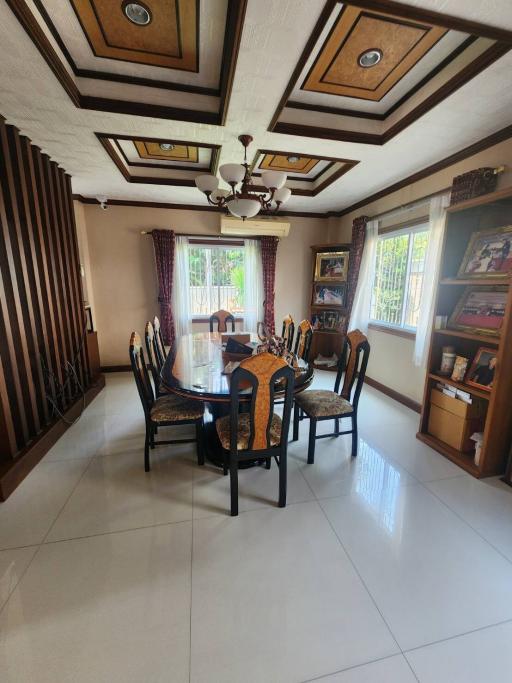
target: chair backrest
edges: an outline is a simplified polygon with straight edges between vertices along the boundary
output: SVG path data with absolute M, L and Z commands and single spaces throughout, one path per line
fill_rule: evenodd
M 230 331 L 235 332 L 235 319 L 233 315 L 229 312 L 222 309 L 215 312 L 210 316 L 209 322 L 210 332 L 214 332 L 214 323 L 216 322 L 218 326 L 218 332 L 227 332 L 227 322 L 231 323 L 232 330 Z
M 146 416 L 149 416 L 150 411 L 155 401 L 154 394 L 148 370 L 145 361 L 140 335 L 136 332 L 132 332 L 130 339 L 129 349 L 129 353 L 131 365 L 138 391 Z
M 288 351 L 292 349 L 295 327 L 295 325 L 292 317 L 290 314 L 285 317 L 283 321 L 282 332 L 282 336 L 285 341 L 285 345 Z
M 248 444 L 248 451 L 263 451 L 271 448 L 270 441 L 270 429 L 274 412 L 274 397 L 276 386 L 276 382 L 280 381 L 280 386 L 284 388 L 285 395 L 283 408 L 281 442 L 276 448 L 280 448 L 282 453 L 286 451 L 295 377 L 293 370 L 283 358 L 264 352 L 243 360 L 238 368 L 232 373 L 230 388 L 231 403 L 230 414 L 230 449 L 233 454 L 237 451 L 238 433 L 239 393 L 241 389 L 246 390 L 249 385 L 252 390 L 250 404 L 250 432 Z
M 295 345 L 294 352 L 297 357 L 302 359 L 307 362 L 309 358 L 310 349 L 313 335 L 313 329 L 309 320 L 305 319 L 299 325 Z
M 160 372 L 165 362 L 167 355 L 163 339 L 159 318 L 155 315 L 153 323 L 154 333 L 154 341 L 155 359 L 157 364 L 157 368 L 159 372 Z
M 153 326 L 150 321 L 147 321 L 145 328 L 145 344 L 148 362 L 151 372 L 156 393 L 158 393 L 160 378 L 160 367 L 156 356 L 155 345 L 155 335 Z
M 338 370 L 335 385 L 335 391 L 347 400 L 351 402 L 352 406 L 356 408 L 364 381 L 370 350 L 370 345 L 367 338 L 360 330 L 356 329 L 348 333 L 345 339 L 342 354 L 338 366 Z M 344 373 L 343 384 L 341 387 L 341 380 Z

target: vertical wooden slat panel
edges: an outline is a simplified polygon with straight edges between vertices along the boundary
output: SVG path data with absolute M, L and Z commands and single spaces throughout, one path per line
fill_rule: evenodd
M 69 409 L 73 415 L 79 414 L 79 389 L 87 390 L 90 380 L 83 340 L 85 323 L 81 287 L 78 249 L 70 180 L 61 169 L 13 127 L 5 124 L 0 116 L 0 498 L 8 494 L 44 453 L 45 443 L 52 443 L 47 435 L 63 433 L 62 424 L 57 424 L 60 413 Z M 56 411 L 48 397 L 61 390 L 62 386 L 67 386 Z M 75 364 L 78 380 L 67 381 L 69 364 Z
M 9 458 L 17 451 L 17 441 L 14 424 L 14 420 L 11 409 L 2 359 L 0 355 L 0 462 Z
M 49 325 L 48 318 L 50 310 L 47 287 L 47 279 L 46 264 L 42 259 L 40 239 L 41 231 L 41 224 L 38 189 L 35 177 L 32 156 L 32 147 L 27 137 L 20 137 L 21 159 L 20 165 L 23 169 L 25 178 L 23 193 L 27 216 L 30 216 L 30 226 L 26 233 L 26 249 L 31 261 L 32 269 L 32 281 L 31 286 L 33 297 L 37 300 L 36 317 L 38 340 L 37 348 L 39 369 L 43 373 L 42 355 L 44 359 L 44 365 L 51 371 L 53 367 L 49 343 Z M 49 423 L 50 415 L 46 394 L 46 379 L 42 376 L 42 395 L 45 423 Z
M 42 168 L 43 163 L 42 156 L 37 148 L 32 148 L 31 169 L 35 181 L 34 190 L 38 200 L 36 204 L 39 219 L 38 226 L 38 232 L 36 240 L 36 256 L 40 263 L 40 271 L 44 275 L 43 279 L 45 294 L 45 305 L 47 313 L 47 333 L 49 341 L 49 347 L 50 359 L 47 359 L 48 365 L 48 370 L 52 372 L 58 382 L 62 382 L 62 366 L 61 347 L 57 343 L 59 336 L 59 312 L 55 295 L 52 271 L 51 252 L 48 247 L 49 223 L 49 217 L 47 197 Z
M 25 422 L 30 435 L 38 432 L 40 427 L 36 397 L 36 391 L 32 376 L 30 359 L 27 341 L 27 332 L 23 315 L 22 298 L 24 294 L 24 274 L 17 242 L 17 224 L 18 218 L 15 189 L 13 185 L 12 168 L 13 162 L 9 147 L 7 126 L 3 125 L 0 128 L 0 135 L 2 154 L 0 161 L 0 175 L 2 179 L 4 212 L 3 221 L 3 243 L 6 262 L 6 274 L 3 279 L 4 286 L 8 294 L 8 310 L 9 330 L 14 351 L 14 360 L 11 355 L 11 362 L 15 362 L 24 409 Z
M 28 193 L 21 149 L 22 140 L 14 127 L 8 126 L 8 137 L 13 163 L 13 169 L 12 179 L 17 193 L 17 212 L 15 213 L 17 242 L 16 247 L 20 256 L 23 279 L 22 301 L 23 305 L 31 374 L 35 389 L 35 395 L 38 412 L 39 429 L 48 422 L 48 410 L 42 368 L 40 360 L 41 318 L 37 292 L 36 275 L 37 264 L 33 257 L 29 235 L 32 231 L 31 217 L 28 202 Z
M 61 283 L 62 279 L 58 247 L 56 237 L 56 219 L 54 190 L 52 181 L 50 160 L 48 155 L 42 154 L 42 162 L 43 180 L 48 212 L 48 221 L 46 227 L 45 244 L 51 263 L 50 273 L 51 277 L 51 284 L 57 311 L 57 337 L 54 342 L 60 358 L 61 374 L 61 383 L 65 383 L 65 368 L 66 360 L 71 356 L 70 349 L 67 317 Z M 62 398 L 64 408 L 71 398 L 69 389 Z
M 53 210 L 54 219 L 53 226 L 54 246 L 56 250 L 57 275 L 58 290 L 61 302 L 61 309 L 63 313 L 63 326 L 64 337 L 66 341 L 66 362 L 69 362 L 73 357 L 74 337 L 72 312 L 68 289 L 68 276 L 65 265 L 64 259 L 62 239 L 62 227 L 61 223 L 62 219 L 59 209 L 59 197 L 57 176 L 58 174 L 58 165 L 54 162 L 50 160 L 49 171 L 49 177 L 52 190 L 51 203 Z M 68 379 L 65 383 L 66 394 L 67 398 L 66 406 L 72 402 L 74 395 L 74 387 L 72 382 Z M 68 369 L 66 364 L 66 375 L 68 378 Z
M 87 317 L 85 311 L 84 304 L 83 289 L 78 241 L 78 237 L 76 227 L 75 214 L 73 202 L 73 196 L 71 184 L 71 177 L 64 173 L 64 180 L 66 191 L 69 219 L 69 231 L 75 267 L 75 278 L 77 295 L 82 316 L 82 329 L 84 332 L 84 337 L 81 355 L 83 369 L 84 367 L 85 380 L 88 384 L 91 378 L 91 370 L 89 367 L 89 362 L 86 344 L 87 332 Z
M 76 228 L 74 220 L 74 211 L 72 203 L 71 187 L 68 183 L 68 176 L 64 173 L 60 174 L 61 189 L 66 229 L 67 256 L 70 269 L 69 272 L 73 303 L 73 307 L 76 312 L 77 322 L 78 345 L 76 351 L 79 377 L 83 387 L 88 381 L 87 367 L 85 361 L 86 357 L 85 338 L 86 340 L 86 318 L 83 300 L 81 283 L 80 278 L 80 261 L 77 247 L 76 232 Z
M 69 327 L 71 346 L 71 354 L 68 360 L 74 367 L 75 361 L 79 358 L 78 353 L 80 345 L 79 314 L 75 297 L 73 283 L 74 283 L 73 268 L 68 237 L 68 227 L 62 183 L 63 177 L 63 173 L 55 164 L 53 167 L 54 182 L 56 190 L 56 200 L 58 215 L 59 242 L 61 251 L 64 277 L 63 280 L 63 285 L 66 295 L 67 306 L 69 313 Z M 74 376 L 71 378 L 71 385 L 74 397 L 78 391 Z M 80 368 L 79 370 L 79 380 L 80 379 Z

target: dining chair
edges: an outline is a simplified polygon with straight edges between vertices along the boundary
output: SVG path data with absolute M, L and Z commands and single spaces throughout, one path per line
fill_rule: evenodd
M 294 352 L 297 357 L 307 362 L 308 362 L 313 335 L 313 328 L 309 320 L 305 319 L 299 324 L 295 344 Z
M 217 323 L 218 329 L 216 330 L 220 333 L 221 332 L 227 332 L 227 323 L 230 323 L 232 328 L 231 332 L 235 332 L 235 319 L 233 315 L 229 312 L 222 309 L 215 312 L 210 316 L 209 321 L 209 326 L 210 332 L 214 332 L 214 323 Z
M 167 355 L 161 330 L 161 328 L 159 319 L 156 315 L 153 322 L 154 334 L 154 339 L 155 357 L 157 362 L 157 366 L 159 371 L 160 372 L 165 362 Z
M 131 365 L 145 417 L 145 435 L 144 458 L 145 472 L 150 471 L 150 462 L 149 451 L 157 445 L 164 445 L 184 443 L 197 443 L 198 465 L 204 465 L 203 424 L 204 406 L 202 402 L 172 394 L 164 397 L 155 398 L 148 369 L 145 360 L 140 335 L 136 332 L 132 332 L 129 347 L 129 353 Z M 183 425 L 194 424 L 197 436 L 193 439 L 175 439 L 154 441 L 157 428 L 167 426 Z
M 283 358 L 265 352 L 243 360 L 231 376 L 230 389 L 230 414 L 216 420 L 216 430 L 224 452 L 224 474 L 230 473 L 231 509 L 231 516 L 238 516 L 238 468 L 240 462 L 252 460 L 264 460 L 268 470 L 273 456 L 279 468 L 279 492 L 278 505 L 283 508 L 286 504 L 287 486 L 287 445 L 293 395 L 294 373 Z M 277 381 L 283 382 L 285 397 L 282 418 L 274 412 L 274 394 Z M 240 390 L 251 389 L 251 397 L 248 403 L 248 411 L 241 412 Z
M 156 339 L 153 326 L 150 321 L 147 321 L 145 328 L 145 342 L 147 358 L 153 381 L 156 396 L 169 395 L 168 391 L 162 388 L 161 379 L 161 371 L 163 366 L 159 363 L 156 345 Z
M 285 345 L 287 350 L 291 351 L 293 343 L 294 334 L 295 328 L 295 324 L 292 317 L 289 313 L 283 320 L 282 333 L 281 335 L 284 340 L 285 338 Z
M 304 419 L 310 419 L 308 453 L 307 460 L 308 464 L 314 463 L 315 449 L 316 440 L 321 438 L 351 434 L 352 438 L 351 457 L 357 456 L 358 436 L 357 414 L 359 398 L 364 381 L 370 350 L 370 345 L 365 335 L 359 330 L 355 330 L 347 334 L 339 362 L 334 391 L 326 390 L 307 390 L 295 396 L 293 427 L 293 441 L 297 441 L 299 437 L 299 424 L 302 412 Z M 317 421 L 335 420 L 335 432 L 328 434 L 316 435 Z M 351 420 L 351 430 L 339 432 L 339 420 L 348 416 Z M 340 383 L 344 374 L 343 384 Z

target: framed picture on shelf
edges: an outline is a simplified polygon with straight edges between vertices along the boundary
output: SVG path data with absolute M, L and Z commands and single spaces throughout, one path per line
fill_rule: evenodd
M 312 315 L 312 320 L 311 320 L 314 330 L 331 331 L 339 331 L 345 321 L 345 317 L 339 311 L 333 310 L 325 310 Z
M 509 276 L 512 271 L 512 225 L 499 228 L 477 232 L 472 235 L 457 276 L 462 279 L 473 278 Z
M 497 350 L 492 348 L 480 347 L 477 352 L 466 378 L 466 383 L 473 386 L 489 391 L 491 390 L 495 376 L 497 359 Z
M 498 286 L 489 287 L 468 286 L 465 290 L 448 321 L 448 328 L 452 329 L 499 336 L 504 317 L 507 299 L 507 288 Z
M 315 281 L 321 282 L 346 281 L 348 272 L 349 252 L 345 251 L 343 252 L 333 252 L 317 253 L 316 258 Z
M 345 301 L 346 283 L 336 285 L 332 284 L 331 285 L 325 284 L 315 284 L 313 288 L 313 304 L 319 306 L 331 306 L 335 305 L 344 307 Z

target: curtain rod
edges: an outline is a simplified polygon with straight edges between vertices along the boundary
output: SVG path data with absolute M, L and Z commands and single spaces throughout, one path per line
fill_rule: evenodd
M 216 235 L 200 233 L 184 233 L 175 231 L 175 236 L 183 236 L 193 238 L 200 238 L 219 239 L 223 239 L 226 237 L 222 235 Z M 141 230 L 140 233 L 142 235 L 150 235 L 154 232 L 151 230 Z M 243 240 L 243 237 L 239 238 Z
M 379 219 L 385 216 L 392 215 L 393 213 L 400 212 L 404 210 L 410 210 L 426 203 L 434 197 L 451 191 L 451 186 L 438 190 L 435 192 L 424 196 L 410 203 L 397 206 L 392 209 L 367 217 L 371 220 Z M 493 169 L 494 174 L 498 175 L 506 171 L 506 166 L 502 165 Z
M 446 188 L 445 188 L 424 196 L 412 202 L 400 205 L 388 210 L 368 217 L 370 221 L 387 217 L 391 217 L 396 214 L 416 208 L 427 204 L 429 200 L 438 195 L 451 191 L 451 186 Z
M 187 233 L 175 232 L 175 236 L 183 236 L 191 239 L 192 240 L 200 240 L 200 239 L 213 241 L 217 241 L 223 243 L 239 243 L 244 241 L 244 239 L 260 240 L 260 236 L 251 236 L 247 238 L 243 236 L 229 235 L 221 235 L 223 234 L 216 235 L 201 233 Z M 144 236 L 151 235 L 153 231 L 151 230 L 141 230 L 140 234 Z

